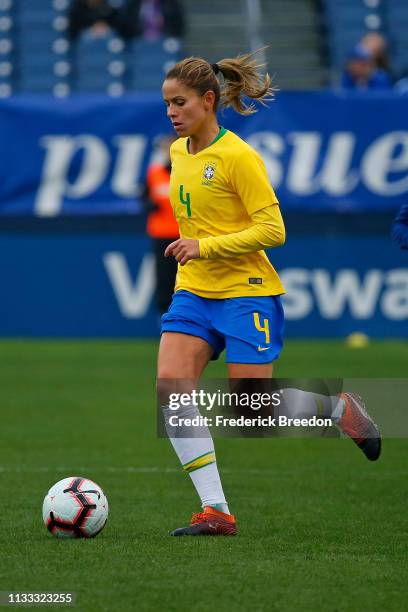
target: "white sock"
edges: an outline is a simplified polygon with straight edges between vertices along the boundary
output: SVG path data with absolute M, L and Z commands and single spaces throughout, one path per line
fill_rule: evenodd
M 230 514 L 225 498 L 217 466 L 214 445 L 208 426 L 204 425 L 187 427 L 183 426 L 171 425 L 169 421 L 170 416 L 174 416 L 191 419 L 200 415 L 198 408 L 192 405 L 181 407 L 176 411 L 172 410 L 167 406 L 163 407 L 166 429 L 169 438 L 184 470 L 188 472 L 201 500 L 202 507 L 212 506 L 221 511 Z
M 212 463 L 190 473 L 190 477 L 200 497 L 201 501 L 202 507 L 209 506 L 217 507 L 221 511 L 229 514 L 228 506 L 224 495 L 218 470 L 216 463 Z
M 279 409 L 279 413 L 287 416 L 291 418 L 305 418 L 314 416 L 323 417 L 330 417 L 335 423 L 339 421 L 344 411 L 345 402 L 336 395 L 332 396 L 324 395 L 293 388 L 288 388 L 282 390 L 282 403 Z

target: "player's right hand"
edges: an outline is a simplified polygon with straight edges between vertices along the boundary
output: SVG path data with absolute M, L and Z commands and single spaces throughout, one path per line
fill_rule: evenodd
M 168 245 L 164 253 L 164 257 L 174 256 L 180 265 L 183 265 L 192 259 L 195 259 L 200 257 L 199 241 L 191 239 L 178 239 L 169 245 Z

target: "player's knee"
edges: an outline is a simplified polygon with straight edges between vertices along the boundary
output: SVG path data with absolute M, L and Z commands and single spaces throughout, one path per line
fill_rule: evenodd
M 156 388 L 157 398 L 160 406 L 167 406 L 169 402 L 169 399 L 174 391 L 175 384 L 175 380 L 170 378 L 163 378 L 157 378 Z
M 196 386 L 196 381 L 192 379 L 184 379 L 173 377 L 174 378 L 167 377 L 169 378 L 157 378 L 156 389 L 158 402 L 161 407 L 166 407 L 182 395 L 189 395 Z
M 182 354 L 170 354 L 172 355 L 159 360 L 157 371 L 157 379 L 195 379 L 199 377 L 203 369 L 203 361 L 207 362 L 207 359 L 204 360 L 200 354 L 195 354 L 191 352 L 186 351 Z
M 169 379 L 174 378 L 174 374 L 171 368 L 166 365 L 160 364 L 158 365 L 157 374 L 158 384 L 163 379 Z

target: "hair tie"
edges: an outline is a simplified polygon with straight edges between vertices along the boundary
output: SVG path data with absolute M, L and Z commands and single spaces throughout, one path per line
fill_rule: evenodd
M 211 63 L 211 66 L 216 76 L 221 70 L 218 64 L 217 63 L 213 63 L 212 65 Z

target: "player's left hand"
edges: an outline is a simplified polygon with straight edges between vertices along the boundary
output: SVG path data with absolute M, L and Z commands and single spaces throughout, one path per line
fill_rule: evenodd
M 200 258 L 199 240 L 187 239 L 178 239 L 167 246 L 164 255 L 165 257 L 174 256 L 180 265 L 184 265 L 186 263 L 190 260 Z

